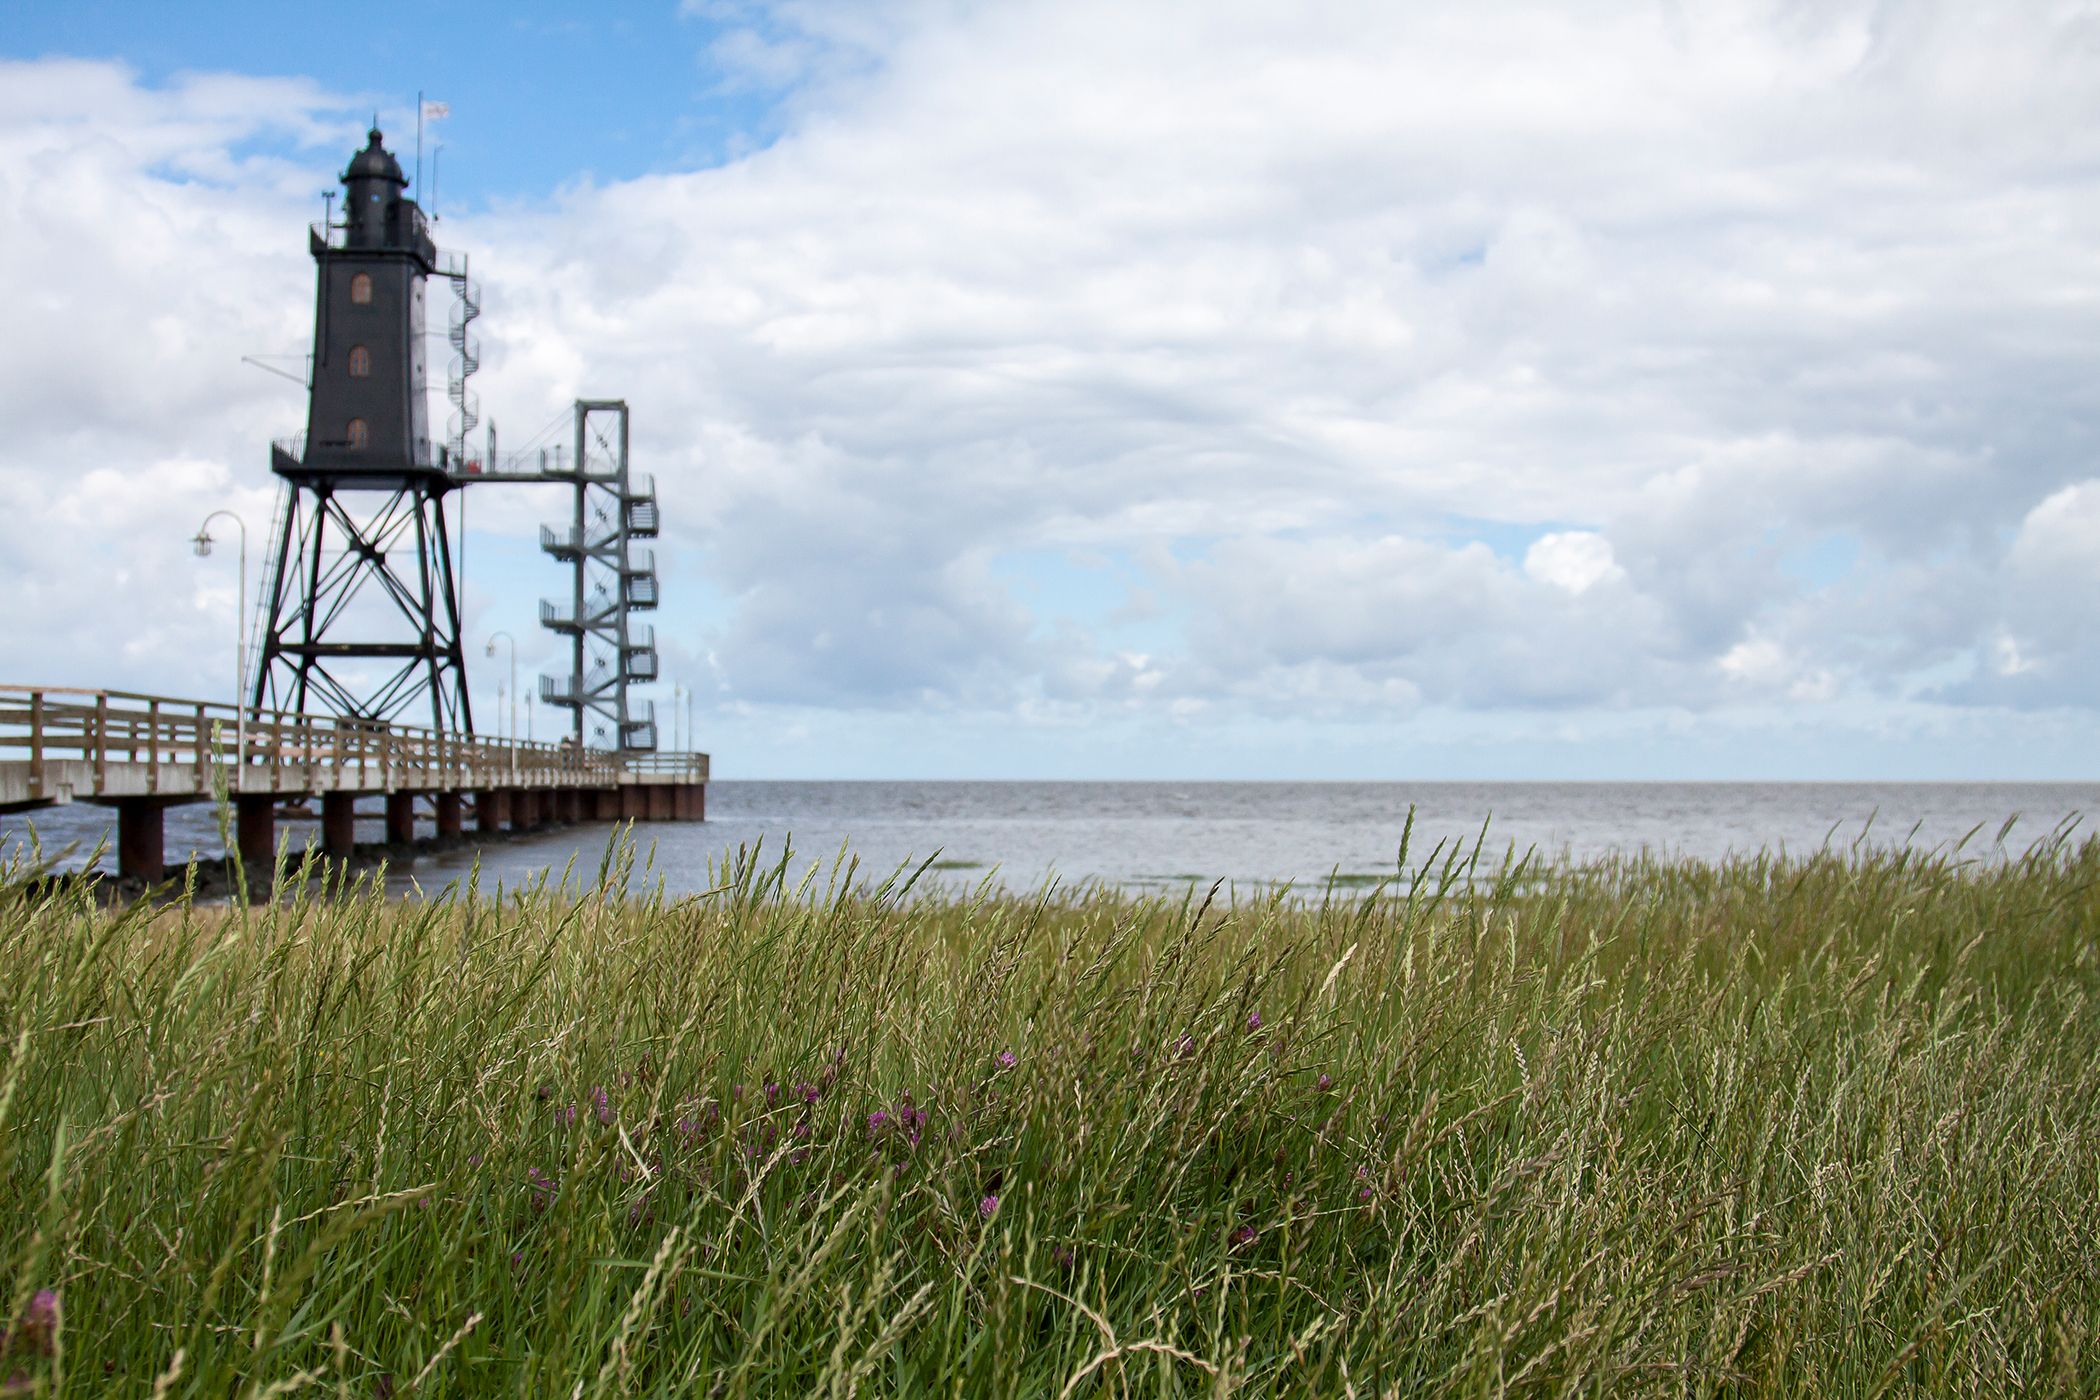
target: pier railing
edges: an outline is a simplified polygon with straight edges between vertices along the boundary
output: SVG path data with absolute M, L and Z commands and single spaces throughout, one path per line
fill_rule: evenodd
M 488 788 L 606 788 L 636 783 L 707 781 L 706 754 L 623 756 L 562 743 L 503 740 L 358 719 L 304 715 L 117 691 L 0 685 L 0 807 L 94 797 L 165 797 L 176 801 L 210 795 L 222 785 L 234 793 L 449 791 Z
M 707 778 L 708 755 L 679 752 L 649 752 L 629 755 L 621 759 L 626 771 L 639 775 L 659 776 L 683 783 L 705 782 Z

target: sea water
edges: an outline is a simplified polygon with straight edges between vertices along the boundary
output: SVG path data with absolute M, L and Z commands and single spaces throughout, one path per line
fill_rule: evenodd
M 1888 847 L 1945 848 L 1968 837 L 1965 853 L 1988 859 L 2016 852 L 2100 807 L 2100 783 L 1796 783 L 1112 782 L 723 781 L 708 786 L 706 823 L 640 824 L 634 831 L 649 871 L 673 893 L 697 892 L 740 846 L 774 858 L 791 846 L 796 870 L 850 850 L 865 877 L 930 862 L 921 880 L 952 890 L 990 879 L 1012 890 L 1035 890 L 1051 879 L 1153 892 L 1219 881 L 1247 893 L 1284 883 L 1315 894 L 1337 875 L 1343 888 L 1363 888 L 1394 872 L 1411 812 L 1409 863 L 1418 864 L 1440 845 L 1481 843 L 1491 864 L 1510 852 L 1578 863 L 1621 852 L 1708 859 L 1753 852 Z M 482 887 L 512 886 L 571 864 L 593 875 L 614 827 L 590 824 L 419 855 L 390 879 L 401 892 L 436 891 L 478 867 Z M 60 866 L 78 868 L 97 841 L 115 842 L 111 811 L 77 805 L 0 816 L 0 851 L 27 843 L 32 823 L 46 852 L 72 847 Z M 193 852 L 215 859 L 223 849 L 213 808 L 197 804 L 168 811 L 166 845 L 171 866 Z M 297 849 L 316 836 L 317 823 L 287 819 L 279 827 Z M 376 801 L 358 839 L 381 840 Z

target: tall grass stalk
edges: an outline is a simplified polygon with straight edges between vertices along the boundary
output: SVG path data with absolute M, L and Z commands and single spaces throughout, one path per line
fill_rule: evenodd
M 616 845 L 592 877 L 402 902 L 313 866 L 275 903 L 99 907 L 83 892 L 0 892 L 0 1175 L 6 1384 L 48 1395 L 1312 1395 L 2100 1394 L 2100 847 L 2059 836 L 2007 861 L 1869 851 L 1677 864 L 1634 858 L 1568 870 L 1447 851 L 1369 898 L 1137 899 L 1094 888 L 957 895 L 747 851 L 699 898 L 632 893 L 634 851 Z

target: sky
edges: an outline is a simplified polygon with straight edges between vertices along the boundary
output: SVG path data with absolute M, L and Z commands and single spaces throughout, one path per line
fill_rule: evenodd
M 691 691 L 691 737 L 725 778 L 2015 779 L 2100 777 L 2100 4 L 2093 0 L 1740 0 L 1431 4 L 1203 0 L 696 0 L 580 6 L 27 3 L 0 24 L 0 422 L 0 567 L 7 680 L 221 698 L 231 692 L 238 574 L 231 551 L 192 557 L 195 521 L 230 507 L 263 545 L 275 499 L 267 442 L 304 426 L 303 391 L 242 358 L 297 365 L 313 331 L 308 224 L 374 115 L 412 166 L 417 93 L 450 105 L 426 134 L 422 198 L 485 284 L 480 395 L 506 446 L 523 445 L 578 397 L 623 397 L 662 503 L 659 722 L 670 740 L 673 681 Z M 506 630 L 525 672 L 562 669 L 535 603 L 564 589 L 533 528 L 562 505 L 539 487 L 470 491 L 466 587 L 475 709 L 489 729 L 506 663 L 480 644 Z

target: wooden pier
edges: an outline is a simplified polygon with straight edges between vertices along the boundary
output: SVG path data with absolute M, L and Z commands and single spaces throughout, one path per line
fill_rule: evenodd
M 268 870 L 274 861 L 276 809 L 283 802 L 318 798 L 323 849 L 333 857 L 351 854 L 357 799 L 383 796 L 389 842 L 412 841 L 417 802 L 430 806 L 440 838 L 462 834 L 469 797 L 479 830 L 527 830 L 553 820 L 704 821 L 708 756 L 699 752 L 619 755 L 557 743 L 513 742 L 361 720 L 301 715 L 114 691 L 0 686 L 0 813 L 84 801 L 117 808 L 119 873 L 154 883 L 163 875 L 163 813 L 168 806 L 224 798 L 234 805 L 241 861 L 251 870 Z

